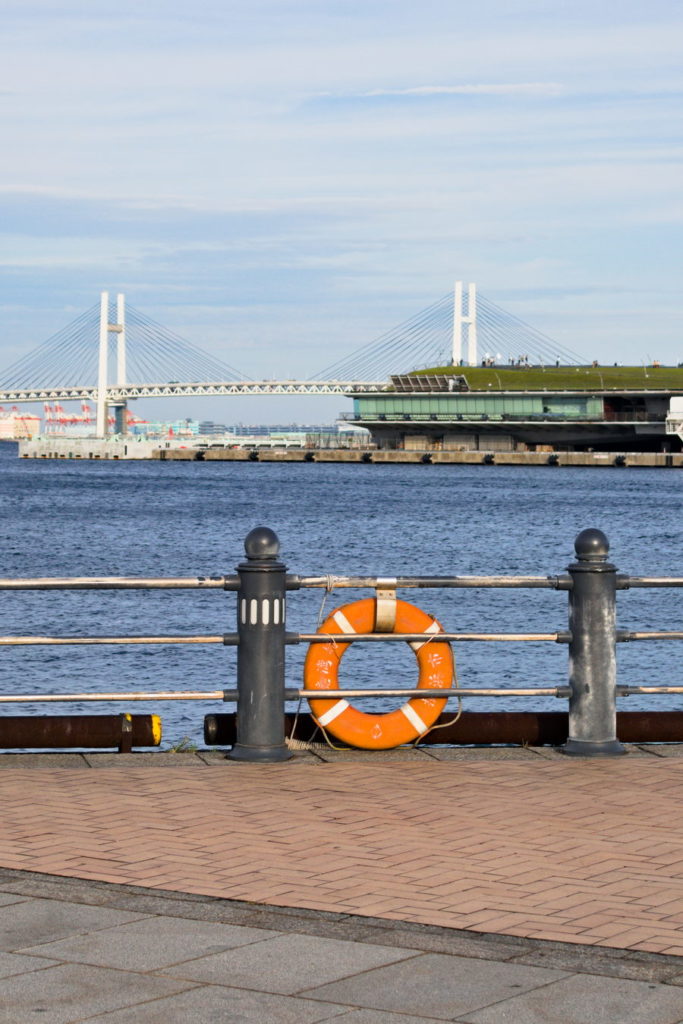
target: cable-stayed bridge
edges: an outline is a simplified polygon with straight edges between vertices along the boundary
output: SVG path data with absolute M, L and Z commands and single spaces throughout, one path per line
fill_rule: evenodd
M 125 302 L 122 294 L 112 302 L 105 291 L 99 302 L 28 354 L 0 373 L 0 402 L 94 401 L 97 405 L 97 434 L 104 437 L 110 406 L 123 423 L 126 402 L 130 399 L 186 396 L 285 395 L 327 395 L 379 391 L 389 387 L 389 376 L 437 366 L 477 365 L 480 357 L 498 363 L 524 360 L 534 363 L 581 363 L 582 359 L 476 292 L 474 284 L 464 289 L 460 281 L 450 293 L 370 343 L 359 348 L 305 380 L 250 379 L 229 364 L 199 348 Z

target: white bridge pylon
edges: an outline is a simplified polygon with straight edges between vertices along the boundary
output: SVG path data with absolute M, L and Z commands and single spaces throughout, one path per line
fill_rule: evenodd
M 119 389 L 125 388 L 126 378 L 125 296 L 121 293 L 117 294 L 116 308 L 116 323 L 109 323 L 109 292 L 101 292 L 99 340 L 96 431 L 97 437 L 103 437 L 107 434 L 109 397 L 108 392 L 108 365 L 109 333 L 117 334 L 117 369 L 116 384 Z M 125 408 L 125 399 L 120 399 L 119 403 Z M 123 421 L 125 431 L 125 415 Z
M 463 328 L 467 327 L 467 356 L 466 363 L 470 366 L 477 366 L 478 361 L 477 342 L 477 322 L 476 283 L 468 283 L 467 298 L 467 309 L 465 313 L 464 303 L 463 282 L 457 280 L 454 291 L 453 328 L 452 363 L 455 366 L 463 365 L 465 361 L 463 357 Z

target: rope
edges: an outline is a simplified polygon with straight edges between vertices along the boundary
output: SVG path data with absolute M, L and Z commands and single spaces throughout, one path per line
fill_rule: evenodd
M 328 596 L 332 594 L 336 585 L 336 578 L 331 575 L 326 575 L 326 585 L 321 602 L 320 608 L 318 613 L 317 626 L 319 631 L 323 621 L 323 615 Z

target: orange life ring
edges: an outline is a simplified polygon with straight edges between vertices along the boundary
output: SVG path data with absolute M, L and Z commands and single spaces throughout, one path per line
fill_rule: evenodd
M 344 699 L 309 699 L 311 710 L 318 723 L 343 742 L 364 749 L 389 749 L 411 742 L 428 731 L 446 705 L 446 699 L 431 698 L 413 698 L 396 711 L 376 714 L 362 712 L 353 707 Z M 451 687 L 454 674 L 453 654 L 447 642 L 433 643 L 429 640 L 444 631 L 441 624 L 434 618 L 415 606 L 397 599 L 394 633 L 427 633 L 426 641 L 408 642 L 415 652 L 419 668 L 418 688 L 447 689 Z M 311 644 L 304 664 L 304 688 L 311 690 L 338 689 L 338 666 L 349 644 L 334 640 L 329 643 Z M 343 606 L 331 614 L 317 632 L 325 634 L 371 633 L 375 630 L 375 598 L 367 598 Z

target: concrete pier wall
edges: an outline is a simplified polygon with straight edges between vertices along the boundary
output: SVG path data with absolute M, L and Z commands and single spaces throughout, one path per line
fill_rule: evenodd
M 40 436 L 36 438 L 19 442 L 19 458 L 116 460 L 142 459 L 147 460 L 153 457 L 153 451 L 163 445 L 172 443 L 132 436 L 127 437 L 117 435 L 104 439 L 81 437 L 48 437 Z
M 170 441 L 147 440 L 134 437 L 112 437 L 105 440 L 89 438 L 39 438 L 20 442 L 19 455 L 23 458 L 98 459 L 109 460 L 150 459 L 166 461 L 253 461 L 267 463 L 336 462 L 390 464 L 475 465 L 532 465 L 556 467 L 683 468 L 683 453 L 581 452 L 532 452 L 489 450 L 411 450 L 341 449 L 192 447 L 178 440 Z

